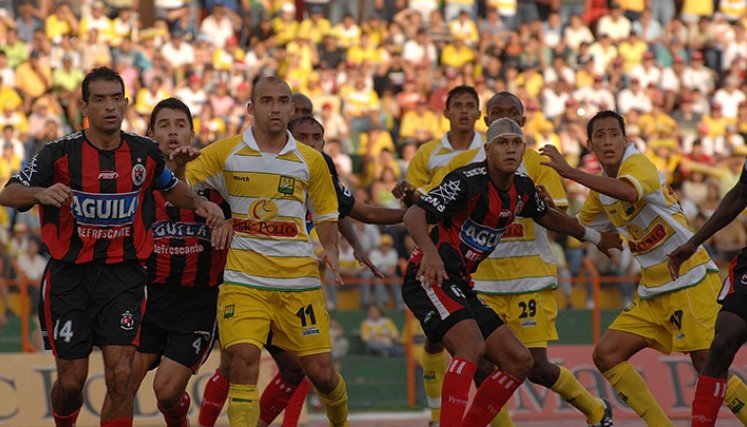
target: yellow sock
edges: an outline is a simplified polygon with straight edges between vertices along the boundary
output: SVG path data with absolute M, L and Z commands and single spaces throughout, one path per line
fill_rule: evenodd
M 667 417 L 650 392 L 643 379 L 633 365 L 626 361 L 617 365 L 603 374 L 605 378 L 609 381 L 620 397 L 624 401 L 645 421 L 648 427 L 673 427 L 672 423 Z
M 490 425 L 492 427 L 514 427 L 514 424 L 510 416 L 509 410 L 505 404 L 500 412 L 496 416 L 491 422 Z
M 601 401 L 590 394 L 588 390 L 581 385 L 570 370 L 562 366 L 559 366 L 560 374 L 557 381 L 551 388 L 554 392 L 558 393 L 564 400 L 585 414 L 588 424 L 596 424 L 600 422 L 604 416 L 605 408 Z
M 348 399 L 345 382 L 342 376 L 338 374 L 339 381 L 337 386 L 332 392 L 327 394 L 319 392 L 320 399 L 326 408 L 327 416 L 331 426 L 334 427 L 347 427 L 348 406 L 347 405 Z
M 725 397 L 725 402 L 729 408 L 736 416 L 743 425 L 747 425 L 747 409 L 744 408 L 747 403 L 747 387 L 738 376 L 733 375 L 728 379 Z
M 434 354 L 423 351 L 422 362 L 424 386 L 429 408 L 431 409 L 431 421 L 440 421 L 441 399 L 441 391 L 444 377 L 448 364 L 446 352 L 442 350 L 441 352 Z
M 236 384 L 230 384 L 228 396 L 228 413 L 229 425 L 239 427 L 256 426 L 259 420 L 260 411 L 259 404 L 260 396 L 258 391 L 256 385 Z

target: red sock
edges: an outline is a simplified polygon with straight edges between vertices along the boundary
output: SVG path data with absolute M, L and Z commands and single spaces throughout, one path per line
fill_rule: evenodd
M 692 427 L 714 427 L 719 411 L 724 399 L 726 390 L 727 382 L 726 378 L 715 378 L 702 375 L 699 374 L 697 382 L 694 400 L 692 406 Z
M 471 406 L 464 418 L 462 426 L 487 426 L 498 413 L 509 399 L 514 392 L 524 381 L 502 371 L 498 370 L 489 377 L 479 388 Z
M 205 388 L 200 408 L 199 421 L 199 425 L 205 427 L 213 427 L 227 399 L 230 382 L 220 374 L 217 369 L 206 385 Z
M 308 378 L 304 378 L 302 382 L 293 393 L 285 410 L 282 427 L 293 427 L 297 426 L 306 397 L 310 387 L 310 382 Z
M 474 363 L 460 358 L 454 358 L 448 366 L 443 380 L 440 425 L 442 427 L 457 427 L 461 426 L 461 420 L 467 405 L 469 390 L 475 374 L 477 367 Z
M 173 407 L 169 409 L 165 409 L 158 403 L 158 408 L 163 415 L 167 427 L 187 427 L 187 417 L 191 401 L 189 395 L 185 392 L 179 402 Z
M 298 386 L 285 382 L 278 373 L 267 385 L 260 398 L 260 419 L 268 425 L 287 407 L 291 397 Z
M 132 418 L 117 418 L 119 419 L 114 419 L 106 421 L 101 421 L 101 427 L 133 427 L 133 422 Z
M 53 416 L 56 427 L 74 427 L 78 416 L 80 411 L 80 408 L 70 414 L 64 416 L 53 412 Z

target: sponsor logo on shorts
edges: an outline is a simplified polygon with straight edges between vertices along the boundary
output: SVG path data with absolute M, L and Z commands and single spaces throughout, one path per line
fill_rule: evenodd
M 279 180 L 278 188 L 278 192 L 285 195 L 293 195 L 295 188 L 295 178 L 286 176 L 281 176 Z
M 229 305 L 225 307 L 224 312 L 224 319 L 228 319 L 234 316 L 235 312 L 235 305 Z
M 302 334 L 300 335 L 305 336 L 318 335 L 320 334 L 320 330 L 316 327 L 314 326 L 310 326 L 312 327 L 303 328 Z
M 122 313 L 120 321 L 120 328 L 124 330 L 129 331 L 133 330 L 135 325 L 135 321 L 133 316 L 129 310 L 128 310 L 123 313 Z
M 429 311 L 426 315 L 424 319 L 424 323 L 428 323 L 432 320 L 435 313 L 434 311 Z
M 532 319 L 528 319 L 521 322 L 521 327 L 524 328 L 529 328 L 538 326 L 536 321 Z
M 119 176 L 117 172 L 116 171 L 112 171 L 104 170 L 99 173 L 98 178 L 98 179 L 103 180 L 110 180 L 117 179 Z

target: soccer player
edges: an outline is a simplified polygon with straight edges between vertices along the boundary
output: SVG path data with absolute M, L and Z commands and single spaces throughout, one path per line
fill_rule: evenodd
M 639 299 L 625 309 L 615 320 L 595 347 L 593 357 L 595 364 L 619 394 L 649 426 L 672 426 L 671 422 L 657 403 L 639 373 L 628 360 L 643 348 L 653 348 L 665 354 L 675 351 L 689 354 L 696 371 L 701 372 L 713 337 L 713 330 L 718 308 L 716 297 L 720 283 L 716 267 L 704 249 L 698 246 L 693 255 L 681 268 L 682 276 L 671 278 L 667 265 L 667 254 L 693 237 L 675 194 L 648 158 L 639 152 L 626 138 L 624 118 L 613 111 L 601 111 L 587 123 L 588 147 L 595 153 L 603 168 L 603 175 L 592 175 L 570 166 L 554 147 L 547 145 L 540 150 L 548 158 L 545 164 L 556 169 L 561 176 L 576 181 L 592 190 L 577 217 L 581 224 L 602 228 L 612 226 L 627 238 L 631 250 L 641 267 L 641 278 L 638 290 Z
M 549 244 L 546 229 L 527 218 L 517 218 L 494 252 L 479 266 L 473 275 L 475 291 L 502 319 L 533 355 L 534 365 L 528 377 L 531 381 L 542 385 L 560 394 L 565 400 L 585 414 L 589 426 L 612 426 L 611 406 L 599 399 L 593 397 L 568 369 L 550 362 L 547 355 L 547 343 L 558 339 L 555 323 L 557 315 L 557 306 L 552 292 L 557 285 L 557 273 L 552 254 L 548 252 Z M 526 149 L 519 171 L 529 177 L 537 184 L 542 186 L 552 199 L 554 205 L 563 209 L 568 205 L 559 175 L 554 170 L 541 164 L 542 157 L 534 150 Z M 509 92 L 499 92 L 487 102 L 486 125 L 502 117 L 510 118 L 522 126 L 525 122 L 523 104 L 517 96 Z M 438 171 L 426 189 L 437 186 L 450 171 L 476 161 L 484 160 L 485 154 L 483 147 L 458 154 L 445 167 Z M 505 406 L 491 424 L 498 426 L 513 426 L 508 410 Z M 490 364 L 480 364 L 476 379 L 478 385 L 495 368 Z M 439 371 L 430 378 L 443 378 L 443 371 Z M 442 357 L 445 365 L 446 356 L 443 352 Z M 440 398 L 440 382 L 438 390 Z
M 121 77 L 110 68 L 100 67 L 89 72 L 82 83 L 82 111 L 88 118 L 90 127 L 47 144 L 29 163 L 26 168 L 14 176 L 0 194 L 0 204 L 25 210 L 38 203 L 44 239 L 51 256 L 42 284 L 43 291 L 40 314 L 43 338 L 55 356 L 58 376 L 50 392 L 55 426 L 74 426 L 83 400 L 82 392 L 88 372 L 88 359 L 94 345 L 101 347 L 104 362 L 107 391 L 100 417 L 102 426 L 132 426 L 133 400 L 131 389 L 132 362 L 139 337 L 147 274 L 143 264 L 153 250 L 152 223 L 155 211 L 153 190 L 160 190 L 166 200 L 176 206 L 191 210 L 207 219 L 207 223 L 212 229 L 223 223 L 223 212 L 216 204 L 202 199 L 176 178 L 166 166 L 158 147 L 149 139 L 121 131 L 121 124 L 128 104 Z
M 406 179 L 397 185 L 393 191 L 394 196 L 404 200 L 408 205 L 414 203 L 415 190 L 423 190 L 426 185 L 432 182 L 434 176 L 457 155 L 463 151 L 482 147 L 484 143 L 480 134 L 475 131 L 475 123 L 480 118 L 479 97 L 474 88 L 464 85 L 459 85 L 450 90 L 446 100 L 444 115 L 449 122 L 450 129 L 442 138 L 428 142 L 419 147 L 407 169 Z M 443 345 L 426 340 L 422 360 L 424 386 L 431 411 L 431 425 L 437 425 L 440 417 L 441 388 L 447 360 Z
M 501 318 L 473 292 L 471 275 L 479 264 L 491 254 L 504 234 L 517 216 L 529 217 L 551 230 L 594 242 L 603 253 L 622 244 L 615 233 L 601 233 L 583 226 L 561 212 L 546 206 L 530 178 L 516 173 L 521 164 L 525 146 L 520 126 L 512 119 L 502 118 L 493 122 L 488 129 L 488 141 L 485 145 L 486 159 L 450 172 L 439 185 L 419 199 L 405 216 L 405 223 L 418 248 L 411 256 L 404 279 L 403 294 L 406 303 L 421 323 L 424 331 L 432 342 L 442 342 L 454 356 L 444 377 L 440 425 L 444 427 L 459 426 L 483 426 L 491 421 L 532 369 L 533 361 L 529 352 L 505 325 Z M 469 389 L 479 362 L 484 357 L 501 367 L 479 386 L 472 405 L 463 420 Z M 428 224 L 434 225 L 429 233 Z
M 732 375 L 727 382 L 728 371 L 736 354 L 747 339 L 747 292 L 747 253 L 744 248 L 731 262 L 728 276 L 717 299 L 722 305 L 715 324 L 715 336 L 710 346 L 707 357 L 699 373 L 692 409 L 692 427 L 714 426 L 721 406 L 724 401 L 742 423 L 747 425 L 747 413 L 744 409 L 744 404 L 747 400 L 747 391 L 738 376 Z M 713 214 L 697 232 L 669 255 L 669 269 L 673 278 L 679 277 L 682 265 L 699 251 L 700 245 L 742 213 L 747 205 L 747 164 L 743 169 L 738 182 L 725 196 Z
M 312 147 L 323 154 L 331 173 L 337 194 L 340 218 L 338 224 L 340 231 L 353 247 L 361 247 L 348 217 L 367 223 L 382 224 L 392 224 L 400 222 L 405 211 L 400 209 L 391 209 L 372 206 L 356 200 L 350 191 L 339 182 L 336 169 L 331 158 L 322 152 L 324 144 L 324 127 L 313 116 L 308 115 L 294 118 L 287 127 L 296 140 Z M 285 409 L 283 425 L 296 425 L 309 387 L 299 359 L 294 353 L 285 351 L 275 345 L 270 344 L 265 346 L 279 366 L 279 373 L 273 378 L 265 389 L 260 400 L 260 419 L 259 426 L 269 425 Z M 221 387 L 227 388 L 226 382 L 218 377 L 222 374 L 217 371 L 206 386 L 204 403 L 201 409 L 200 422 L 202 427 L 213 426 L 225 400 Z M 296 111 L 305 105 L 303 95 L 293 94 Z M 375 271 L 376 270 L 361 250 L 362 256 L 358 259 Z
M 306 211 L 311 212 L 324 252 L 322 258 L 330 266 L 339 284 L 337 236 L 337 200 L 326 196 L 335 192 L 328 168 L 321 154 L 311 148 L 296 142 L 286 128 L 294 108 L 289 87 L 283 80 L 273 76 L 261 79 L 254 87 L 247 110 L 254 118 L 254 124 L 242 134 L 212 143 L 187 168 L 187 178 L 196 187 L 216 189 L 231 206 L 234 223 L 234 233 L 218 301 L 218 319 L 222 346 L 228 357 L 229 399 L 228 416 L 232 426 L 256 425 L 259 419 L 259 394 L 256 388 L 261 350 L 271 331 L 273 343 L 299 355 L 305 373 L 320 393 L 332 426 L 347 426 L 347 395 L 344 381 L 332 365 L 328 314 L 325 306 L 317 264 L 305 227 Z
M 136 392 L 149 369 L 158 366 L 153 384 L 159 408 L 168 427 L 181 427 L 185 425 L 191 398 L 185 391 L 190 378 L 207 358 L 212 348 L 215 330 L 218 287 L 222 282 L 227 253 L 227 245 L 232 234 L 232 224 L 228 220 L 213 234 L 207 227 L 204 219 L 187 210 L 171 206 L 161 194 L 155 193 L 155 221 L 153 225 L 155 248 L 147 263 L 148 277 L 148 309 L 143 317 L 140 338 L 133 369 L 133 391 Z M 194 138 L 192 114 L 186 104 L 175 98 L 167 98 L 156 105 L 151 114 L 148 135 L 155 140 L 166 159 L 166 165 L 179 179 L 183 179 L 187 162 L 200 154 L 198 150 L 190 146 Z M 230 217 L 230 208 L 215 190 L 203 190 L 198 192 L 200 196 L 221 206 L 226 217 Z M 213 250 L 211 240 L 215 240 L 217 247 Z

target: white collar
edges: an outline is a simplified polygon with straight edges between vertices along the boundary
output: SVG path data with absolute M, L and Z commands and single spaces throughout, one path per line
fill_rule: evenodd
M 255 139 L 253 132 L 253 124 L 242 135 L 242 141 L 251 149 L 258 152 L 262 153 Z M 281 151 L 277 154 L 278 156 L 283 155 L 296 150 L 297 146 L 296 140 L 295 140 L 290 132 L 286 130 L 287 135 L 288 139 L 285 145 Z
M 485 144 L 481 135 L 476 131 L 474 131 L 473 138 L 467 150 L 475 149 Z M 448 132 L 442 136 L 441 141 L 441 146 L 450 150 L 455 151 L 449 140 L 448 136 Z

